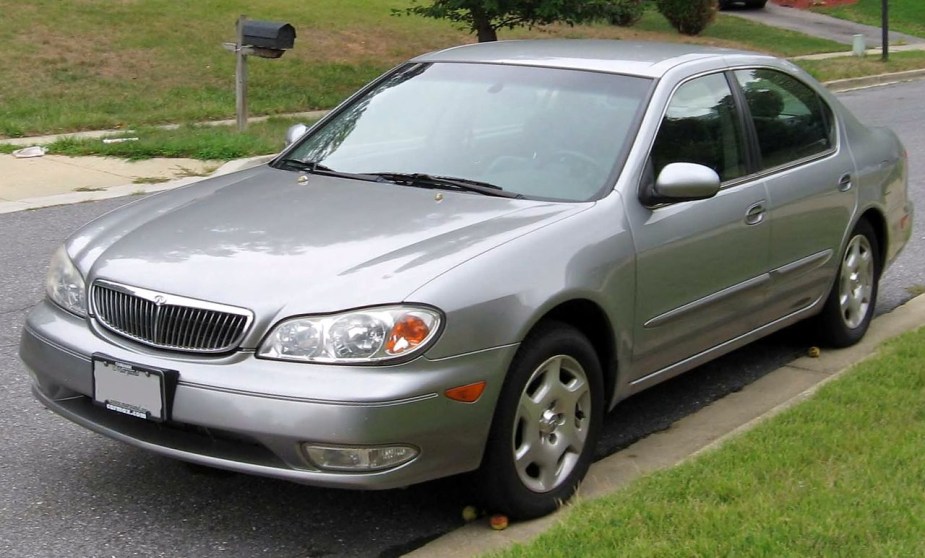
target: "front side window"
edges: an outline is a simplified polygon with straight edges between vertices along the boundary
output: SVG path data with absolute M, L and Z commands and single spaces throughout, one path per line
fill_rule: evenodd
M 388 77 L 314 131 L 286 156 L 346 173 L 376 174 L 389 173 L 416 173 L 489 183 L 528 198 L 580 201 L 591 200 L 603 192 L 626 146 L 634 137 L 639 115 L 650 91 L 651 79 L 574 70 L 502 65 L 459 63 L 410 64 Z
M 732 92 L 723 74 L 714 74 L 692 80 L 680 86 L 673 95 L 661 124 L 652 151 L 651 158 L 656 177 L 667 164 L 681 162 L 700 164 L 713 169 L 724 182 L 743 176 L 746 172 L 744 146 Z
M 831 110 L 812 89 L 789 75 L 769 69 L 736 70 L 735 75 L 743 90 L 757 135 L 761 156 L 761 169 L 767 169 L 787 164 L 823 153 L 834 147 L 834 128 Z

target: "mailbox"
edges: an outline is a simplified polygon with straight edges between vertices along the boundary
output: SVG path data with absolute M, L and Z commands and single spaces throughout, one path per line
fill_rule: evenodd
M 254 47 L 254 54 L 265 57 L 276 58 L 282 55 L 284 50 L 293 48 L 296 35 L 294 27 L 287 23 L 256 20 L 245 20 L 243 24 L 242 37 L 242 46 L 249 46 Z

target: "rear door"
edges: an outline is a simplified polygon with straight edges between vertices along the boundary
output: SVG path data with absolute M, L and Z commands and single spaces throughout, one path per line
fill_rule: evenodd
M 776 70 L 762 68 L 734 71 L 736 81 L 743 91 L 749 114 L 749 125 L 753 127 L 760 157 L 757 170 L 767 184 L 771 228 L 769 266 L 772 283 L 767 303 L 762 309 L 760 320 L 767 323 L 807 307 L 824 296 L 831 285 L 838 262 L 837 255 L 856 204 L 855 167 L 847 149 L 840 149 L 837 143 L 837 126 L 831 109 L 812 88 L 789 75 Z

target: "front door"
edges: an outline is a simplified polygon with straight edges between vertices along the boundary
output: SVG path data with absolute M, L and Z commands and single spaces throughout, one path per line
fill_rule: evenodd
M 767 295 L 770 225 L 765 214 L 768 198 L 765 182 L 749 178 L 743 129 L 726 75 L 719 73 L 693 79 L 683 84 L 673 94 L 650 154 L 651 180 L 667 164 L 675 162 L 697 163 L 713 168 L 722 180 L 722 188 L 716 196 L 704 200 L 674 203 L 643 209 L 630 216 L 637 253 L 637 274 L 636 323 L 633 347 L 634 377 L 630 381 L 644 382 L 655 373 L 749 331 L 756 326 L 754 317 Z

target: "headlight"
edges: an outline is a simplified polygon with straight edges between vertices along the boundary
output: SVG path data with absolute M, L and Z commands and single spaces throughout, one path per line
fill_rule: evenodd
M 432 308 L 405 306 L 391 306 L 361 310 L 328 316 L 292 318 L 279 323 L 264 340 L 259 349 L 257 355 L 264 358 L 308 362 L 344 364 L 351 363 L 375 363 L 406 358 L 422 350 L 434 339 L 441 324 L 441 314 Z
M 65 249 L 63 245 L 53 254 L 46 279 L 46 292 L 50 299 L 66 310 L 83 317 L 87 316 L 86 291 L 84 279 L 72 262 Z

